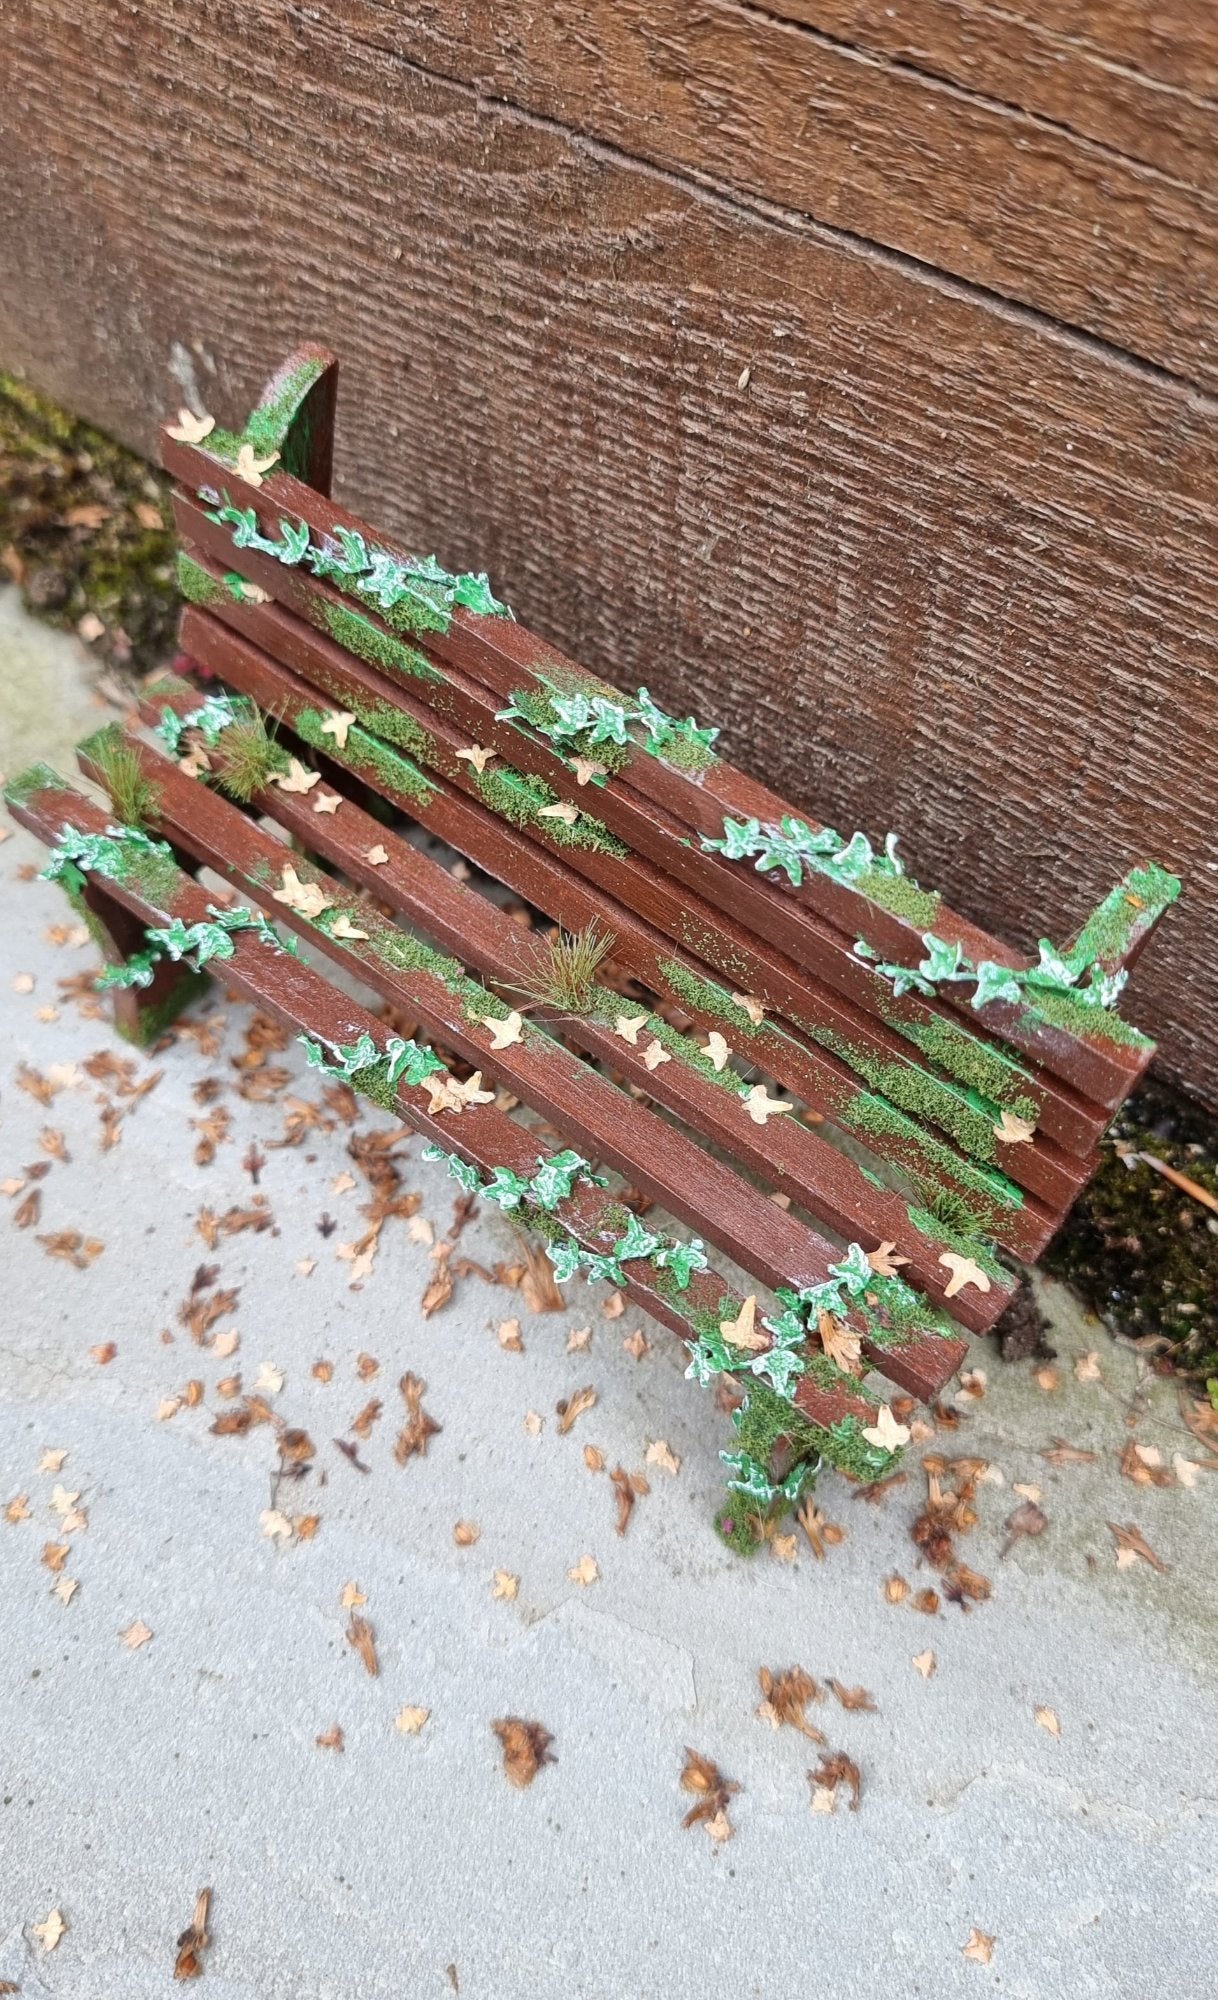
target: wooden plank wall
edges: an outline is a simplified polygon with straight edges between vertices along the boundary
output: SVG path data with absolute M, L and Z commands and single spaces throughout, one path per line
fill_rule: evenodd
M 1218 1102 L 1218 837 L 1215 514 L 1218 509 L 1218 15 L 1187 0 L 1032 0 L 1016 11 L 980 0 L 429 0 L 353 0 L 323 8 L 285 0 L 8 0 L 6 113 L 0 123 L 0 360 L 134 444 L 151 450 L 157 414 L 186 388 L 224 421 L 239 420 L 267 371 L 298 338 L 320 338 L 344 356 L 337 492 L 401 536 L 490 573 L 527 622 L 611 677 L 726 725 L 733 757 L 847 831 L 899 829 L 916 872 L 1015 943 L 1064 933 L 1131 861 L 1148 852 L 1184 874 L 1187 898 L 1137 972 L 1131 1010 L 1162 1042 L 1166 1067 Z

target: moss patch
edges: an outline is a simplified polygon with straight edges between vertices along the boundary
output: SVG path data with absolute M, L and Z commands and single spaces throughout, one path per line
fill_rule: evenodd
M 877 869 L 867 869 L 856 877 L 852 885 L 869 900 L 895 915 L 910 922 L 920 930 L 933 928 L 942 900 L 938 893 L 925 891 L 909 878 Z
M 324 715 L 313 708 L 304 708 L 298 712 L 290 725 L 307 743 L 368 778 L 374 785 L 402 796 L 422 806 L 435 796 L 437 788 L 412 760 L 356 724 L 349 727 L 345 749 L 340 753 L 336 751 L 333 737 L 323 732 Z
M 1218 1217 L 1140 1160 L 1127 1167 L 1120 1156 L 1148 1152 L 1218 1196 L 1218 1120 L 1196 1103 L 1153 1078 L 1141 1086 L 1115 1118 L 1100 1169 L 1045 1254 L 1045 1268 L 1074 1284 L 1088 1306 L 1118 1331 L 1133 1337 L 1162 1334 L 1174 1343 L 1170 1359 L 1178 1368 L 1204 1377 L 1218 1372 Z
M 328 598 L 317 597 L 311 600 L 316 610 L 316 623 L 333 639 L 366 663 L 401 676 L 439 683 L 445 677 L 423 653 L 387 632 L 368 617 Z
M 950 1019 L 935 1015 L 919 1020 L 904 1020 L 892 1009 L 882 1009 L 884 1020 L 897 1032 L 910 1041 L 952 1077 L 999 1107 L 1006 1106 L 1020 1117 L 1035 1121 L 1041 1110 L 1040 1100 L 1033 1094 L 1034 1080 L 1016 1056 L 1003 1052 Z
M 729 1022 L 735 1032 L 754 1036 L 761 1031 L 760 1024 L 755 1023 L 746 1011 L 733 1000 L 730 992 L 713 981 L 695 974 L 677 960 L 666 959 L 658 962 L 657 969 L 673 993 L 686 1004 L 691 1012 Z
M 0 373 L 0 543 L 27 610 L 59 627 L 77 629 L 91 613 L 102 630 L 87 643 L 105 662 L 146 673 L 172 649 L 179 599 L 174 576 L 174 537 L 168 501 L 169 481 L 102 433 L 42 399 L 16 377 Z
M 1070 991 L 1057 992 L 1036 988 L 1034 999 L 1029 995 L 1025 1013 L 1034 1024 L 1039 1021 L 1084 1039 L 1094 1039 L 1142 1050 L 1152 1048 L 1151 1040 L 1111 1009 L 1088 1005 Z
M 504 765 L 472 773 L 475 790 L 488 807 L 521 829 L 527 829 L 562 847 L 590 849 L 625 858 L 631 850 L 599 820 L 582 812 L 573 825 L 558 818 L 541 818 L 542 809 L 557 802 L 556 796 L 540 777 L 520 773 Z

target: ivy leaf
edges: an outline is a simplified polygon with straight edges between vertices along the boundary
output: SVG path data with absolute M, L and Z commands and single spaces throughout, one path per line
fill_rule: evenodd
M 858 876 L 873 867 L 875 858 L 870 841 L 860 832 L 855 832 L 848 844 L 832 857 L 833 871 L 849 882 L 856 880 Z
M 481 1189 L 484 1198 L 497 1204 L 505 1212 L 517 1207 L 529 1192 L 529 1183 L 510 1169 L 500 1165 L 495 1167 L 491 1179 Z
M 972 976 L 970 966 L 959 943 L 950 944 L 932 933 L 925 933 L 922 939 L 927 955 L 919 964 L 919 971 L 933 983 L 954 981 Z
M 663 1246 L 664 1238 L 648 1231 L 635 1213 L 631 1210 L 626 1231 L 614 1246 L 614 1255 L 620 1263 L 641 1259 L 649 1259 Z
M 875 1274 L 866 1253 L 858 1243 L 851 1243 L 846 1257 L 838 1263 L 829 1265 L 830 1273 L 839 1280 L 853 1297 L 858 1297 L 866 1291 Z
M 976 976 L 977 981 L 971 1004 L 974 1009 L 980 1009 L 994 1001 L 1002 1001 L 1019 1005 L 1023 997 L 1020 984 L 1011 969 L 987 960 L 978 965 Z
M 538 1169 L 530 1184 L 533 1197 L 543 1209 L 551 1213 L 560 1202 L 569 1198 L 575 1177 L 590 1164 L 574 1150 L 568 1149 L 556 1154 L 538 1156 Z
M 695 1238 L 687 1243 L 673 1242 L 657 1252 L 654 1261 L 658 1267 L 671 1270 L 679 1289 L 687 1289 L 691 1274 L 708 1268 L 708 1261 L 702 1239 Z
M 806 1371 L 803 1356 L 792 1348 L 775 1346 L 758 1355 L 751 1365 L 751 1373 L 768 1380 L 780 1395 L 789 1396 L 792 1384 Z
M 556 1282 L 560 1284 L 568 1282 L 578 1274 L 585 1255 L 579 1243 L 573 1238 L 565 1238 L 547 1246 Z
M 703 851 L 720 851 L 728 860 L 737 860 L 751 857 L 763 836 L 759 820 L 753 818 L 740 823 L 725 817 L 723 839 L 714 839 L 704 835 L 700 837 Z

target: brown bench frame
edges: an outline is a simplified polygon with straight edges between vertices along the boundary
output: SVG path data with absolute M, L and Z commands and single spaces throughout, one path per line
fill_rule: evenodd
M 251 906 L 307 936 L 445 1052 L 512 1092 L 579 1151 L 584 1165 L 510 1207 L 558 1245 L 574 1244 L 694 1347 L 698 1373 L 743 1375 L 749 1386 L 735 1476 L 750 1507 L 792 1497 L 802 1483 L 767 1451 L 782 1436 L 800 1459 L 827 1455 L 858 1477 L 884 1476 L 896 1434 L 860 1375 L 868 1364 L 912 1395 L 932 1400 L 1008 1303 L 1018 1280 L 1000 1254 L 1030 1260 L 1042 1250 L 1095 1167 L 1101 1132 L 1149 1062 L 1154 1045 L 1074 991 L 1015 980 L 1010 996 L 976 1007 L 966 977 L 926 978 L 932 944 L 999 983 L 1024 963 L 856 842 L 829 863 L 806 853 L 823 831 L 720 758 L 694 724 L 626 720 L 641 709 L 491 607 L 484 580 L 418 567 L 329 498 L 337 365 L 323 349 L 302 349 L 276 374 L 241 435 L 169 425 L 163 443 L 180 535 L 184 654 L 250 708 L 205 706 L 198 689 L 178 680 L 150 691 L 142 711 L 185 759 L 136 748 L 157 805 L 148 825 L 171 853 L 151 859 L 137 838 L 105 847 L 106 815 L 41 769 L 9 788 L 16 816 L 61 850 L 64 826 L 93 843 L 88 861 L 58 863 L 116 966 L 137 962 L 149 929 L 217 922 L 192 874 L 211 867 Z M 466 1183 L 538 1179 L 538 1137 L 487 1102 L 438 1101 L 431 1081 L 387 1080 L 384 1026 L 249 928 L 228 935 L 225 975 L 446 1150 Z M 579 1011 L 528 1002 L 529 940 L 502 909 L 402 836 L 402 819 L 423 827 L 571 934 L 599 926 L 640 1000 L 597 988 Z M 614 1262 L 613 1244 L 652 1235 L 587 1174 L 603 1165 L 721 1249 L 761 1285 L 805 1297 L 751 1332 L 745 1298 L 708 1269 L 684 1272 L 670 1245 Z M 1093 984 L 1128 967 L 1180 885 L 1145 865 L 1131 871 L 1078 934 Z M 115 998 L 121 1027 L 146 1036 L 188 992 L 181 966 L 163 958 Z M 207 716 L 250 717 L 271 716 L 279 736 L 241 807 L 225 796 L 237 740 Z M 580 743 L 565 721 L 598 701 L 612 740 Z M 82 766 L 104 783 L 114 747 L 110 739 L 82 746 Z M 276 783 L 290 755 L 319 775 L 307 792 Z M 766 866 L 775 830 L 780 854 L 804 846 L 787 877 Z M 322 548 L 348 567 L 317 576 L 300 559 Z M 741 1064 L 765 1080 L 758 1124 Z M 514 1041 L 490 1024 L 528 1008 Z M 775 1085 L 800 1109 L 765 1116 Z

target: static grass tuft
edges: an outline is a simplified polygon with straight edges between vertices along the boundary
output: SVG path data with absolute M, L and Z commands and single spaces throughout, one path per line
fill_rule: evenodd
M 276 739 L 260 711 L 254 710 L 248 719 L 232 724 L 224 731 L 222 743 L 222 763 L 217 775 L 217 783 L 231 798 L 247 804 L 256 792 L 264 788 L 273 774 L 288 770 L 289 759 L 286 752 Z
M 144 773 L 137 747 L 124 735 L 121 725 L 116 722 L 98 731 L 79 745 L 79 750 L 95 768 L 97 778 L 106 792 L 116 819 L 125 825 L 144 830 L 158 817 L 163 794 L 161 786 Z
M 521 988 L 530 998 L 568 1013 L 584 1015 L 590 1011 L 596 1001 L 599 970 L 616 948 L 616 938 L 594 922 L 575 935 L 560 932 L 556 939 L 531 939 L 531 956 L 521 982 Z

